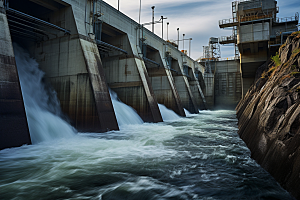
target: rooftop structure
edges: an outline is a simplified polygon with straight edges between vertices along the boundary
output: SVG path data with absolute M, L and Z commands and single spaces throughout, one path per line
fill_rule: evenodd
M 221 54 L 219 42 L 219 39 L 214 37 L 211 37 L 209 40 L 208 46 L 203 46 L 203 56 L 196 60 L 205 63 L 205 73 L 212 73 L 212 71 L 210 63 L 212 61 L 216 61 L 220 59 L 221 58 Z
M 219 44 L 229 44 L 233 43 L 235 46 L 235 56 L 236 58 L 240 57 L 240 65 L 243 81 L 243 93 L 244 95 L 253 82 L 257 68 L 265 62 L 266 62 L 269 57 L 276 52 L 281 44 L 283 44 L 288 34 L 298 30 L 299 13 L 295 13 L 292 17 L 280 18 L 276 17 L 279 10 L 276 0 L 246 0 L 242 1 L 236 1 L 232 2 L 232 18 L 220 20 L 219 25 L 220 28 L 233 28 L 233 32 L 231 36 L 224 36 L 219 38 Z

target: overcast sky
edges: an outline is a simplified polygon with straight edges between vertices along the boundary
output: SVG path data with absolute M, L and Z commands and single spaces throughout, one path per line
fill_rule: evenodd
M 141 24 L 142 23 L 152 22 L 152 11 L 151 7 L 155 5 L 155 20 L 159 20 L 161 15 L 162 16 L 169 18 L 164 21 L 164 40 L 167 36 L 166 30 L 167 28 L 166 22 L 169 22 L 169 33 L 168 35 L 169 39 L 177 40 L 177 28 L 180 28 L 180 39 L 182 39 L 182 34 L 185 34 L 185 39 L 192 38 L 191 49 L 191 57 L 196 59 L 202 56 L 203 46 L 208 45 L 208 41 L 210 37 L 228 36 L 232 34 L 232 29 L 225 30 L 219 28 L 218 21 L 222 19 L 232 18 L 231 5 L 232 0 L 142 0 Z M 296 12 L 300 12 L 300 0 L 278 0 L 279 12 L 278 17 L 287 17 L 294 16 Z M 120 0 L 120 11 L 138 22 L 139 18 L 139 10 L 140 0 Z M 234 50 L 233 46 L 221 46 L 221 53 L 223 58 L 234 56 Z M 117 9 L 118 5 L 118 0 L 103 0 Z M 161 24 L 155 24 L 155 33 L 161 37 Z M 186 40 L 184 46 L 187 51 L 189 47 L 189 42 Z M 182 49 L 182 42 L 180 42 L 180 49 Z M 151 29 L 151 25 L 146 28 Z

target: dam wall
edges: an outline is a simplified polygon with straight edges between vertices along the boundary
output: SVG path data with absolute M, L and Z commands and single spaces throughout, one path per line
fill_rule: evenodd
M 215 94 L 215 107 L 218 108 L 225 108 L 234 109 L 242 98 L 242 83 L 239 60 L 223 60 L 221 61 L 216 61 L 215 66 L 215 86 L 214 90 Z
M 240 66 L 240 59 L 223 60 L 209 61 L 212 69 L 212 73 L 204 73 L 204 79 L 205 83 L 204 87 L 206 87 L 205 94 L 205 98 L 208 103 L 208 109 L 234 109 L 242 98 L 242 86 L 243 82 L 242 77 Z M 200 62 L 201 65 L 205 66 L 205 62 Z
M 122 69 L 128 69 L 131 67 L 128 63 L 133 56 L 135 60 L 142 57 L 138 63 L 146 67 L 147 72 L 146 76 L 150 78 L 150 82 L 149 87 L 158 103 L 162 104 L 176 112 L 179 116 L 184 116 L 183 107 L 194 113 L 197 113 L 198 107 L 196 101 L 201 101 L 201 99 L 196 100 L 191 90 L 189 82 L 187 78 L 188 74 L 184 73 L 184 64 L 192 74 L 195 67 L 193 63 L 196 62 L 183 53 L 179 51 L 172 45 L 151 32 L 147 29 L 113 8 L 109 5 L 102 1 L 99 1 L 97 5 L 103 14 L 101 18 L 103 22 L 102 28 L 103 30 L 102 39 L 106 42 L 117 46 L 128 51 L 130 53 L 126 57 L 125 61 L 120 61 L 126 64 L 125 68 L 123 63 L 118 65 Z M 136 77 L 133 70 L 129 70 L 130 74 L 124 75 L 118 75 L 123 78 L 127 77 L 126 81 L 131 82 L 130 77 Z M 109 79 L 109 84 L 114 84 L 120 82 L 124 83 L 124 80 L 118 80 L 115 76 L 114 80 Z M 114 36 L 112 32 L 128 36 L 122 36 L 123 39 L 118 38 L 112 39 Z M 122 101 L 129 103 L 121 93 L 119 96 Z M 196 68 L 203 72 L 203 67 L 196 63 Z M 125 43 L 128 43 L 131 49 L 127 49 Z M 110 62 L 117 63 L 110 58 Z M 136 82 L 140 81 L 136 79 L 131 81 Z M 200 94 L 199 88 L 196 92 Z M 185 64 L 190 61 L 189 65 Z M 125 59 L 123 55 L 122 60 Z M 194 74 L 192 76 L 194 79 Z
M 4 23 L 1 24 L 1 41 L 9 51 L 1 54 L 11 57 L 11 62 L 7 64 L 7 59 L 2 59 L 1 71 L 5 71 L 5 76 L 0 76 L 3 85 L 9 80 L 14 83 L 15 96 L 3 95 L 5 90 L 1 88 L 1 107 L 6 105 L 6 99 L 12 99 L 19 106 L 14 108 L 16 112 L 7 107 L 7 111 L 1 110 L 1 118 L 7 118 L 15 113 L 19 121 L 18 124 L 23 135 L 27 139 L 11 144 L 5 141 L 8 145 L 1 148 L 30 144 L 30 138 L 16 70 L 8 73 L 6 65 L 14 66 L 12 41 L 16 43 L 29 51 L 31 57 L 35 58 L 41 70 L 45 72 L 45 83 L 50 85 L 56 92 L 63 112 L 69 119 L 71 125 L 81 132 L 103 132 L 119 129 L 109 92 L 109 88 L 116 92 L 121 101 L 134 108 L 145 122 L 162 122 L 162 117 L 157 103 L 163 104 L 181 116 L 185 116 L 184 108 L 193 113 L 198 113 L 200 109 L 207 109 L 206 102 L 204 95 L 204 83 L 203 79 L 204 67 L 169 43 L 103 1 L 59 0 L 48 1 L 10 0 L 9 4 L 4 5 L 1 14 Z M 5 132 L 1 132 L 1 139 L 6 140 Z M 22 133 L 15 132 L 17 137 Z M 0 1 L 1 6 L 5 2 Z
M 8 26 L 8 23 L 5 10 L 3 6 L 2 1 L 0 1 L 0 67 L 0 89 L 1 87 L 0 96 L 0 125 L 1 129 L 0 142 L 0 150 L 6 148 L 20 146 L 24 144 L 31 144 L 31 142 L 23 100 L 16 65 L 14 53 L 13 51 L 11 37 Z

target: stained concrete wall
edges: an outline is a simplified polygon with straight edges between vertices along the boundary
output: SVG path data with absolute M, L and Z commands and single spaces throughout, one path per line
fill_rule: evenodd
M 218 61 L 211 61 L 211 66 L 214 72 L 210 74 L 206 73 L 204 75 L 204 80 L 206 89 L 205 92 L 205 98 L 207 102 L 209 109 L 234 109 L 242 98 L 243 80 L 241 75 L 240 66 L 240 60 L 220 60 Z M 199 63 L 204 65 L 206 63 Z M 245 87 L 251 87 L 246 85 L 245 85 Z M 244 81 L 246 84 L 245 80 Z
M 205 97 L 207 104 L 207 108 L 210 109 L 214 109 L 215 107 L 215 103 L 214 86 L 214 74 L 210 73 L 209 75 L 209 73 L 205 73 L 204 76 L 204 80 L 206 88 L 205 93 Z
M 259 23 L 244 25 L 239 27 L 238 30 L 237 40 L 238 44 L 241 43 L 253 42 L 264 41 L 268 41 L 270 38 L 270 23 L 268 22 L 261 22 L 263 23 Z
M 254 82 L 255 75 L 258 68 L 266 62 L 268 58 L 268 43 L 266 42 L 256 42 L 258 43 L 239 44 L 239 49 L 241 53 L 240 60 L 240 69 L 242 77 L 242 95 L 244 96 L 247 92 L 250 87 Z
M 242 82 L 240 70 L 240 64 L 239 60 L 225 60 L 223 61 L 218 61 L 213 63 L 212 65 L 215 66 L 215 78 L 214 82 L 215 82 L 214 86 L 215 100 L 215 107 L 218 108 L 235 108 L 240 100 L 242 99 Z
M 0 146 L 0 150 L 5 148 L 14 147 L 20 146 L 24 144 L 31 144 L 31 141 L 29 133 L 24 105 L 19 82 L 18 74 L 15 61 L 11 38 L 9 30 L 8 23 L 5 11 L 3 7 L 3 1 L 0 1 L 0 90 Z

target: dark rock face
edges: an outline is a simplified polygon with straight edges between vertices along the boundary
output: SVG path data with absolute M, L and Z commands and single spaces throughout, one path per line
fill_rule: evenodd
M 278 56 L 274 57 L 272 62 L 267 66 L 261 68 L 266 70 L 261 74 L 262 70 L 258 71 L 257 80 L 237 106 L 237 116 L 239 120 L 239 135 L 246 143 L 252 153 L 252 157 L 264 168 L 286 189 L 294 196 L 300 200 L 300 33 L 296 32 L 289 37 L 284 45 L 280 48 Z

